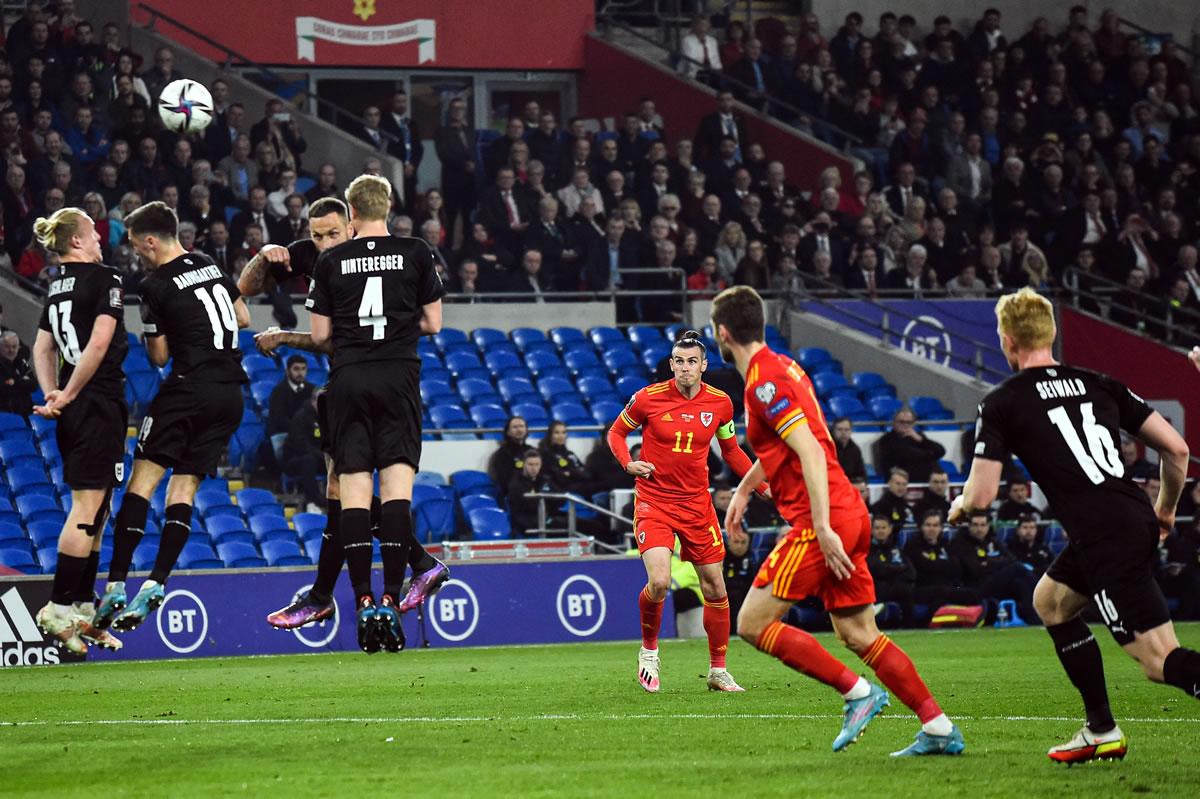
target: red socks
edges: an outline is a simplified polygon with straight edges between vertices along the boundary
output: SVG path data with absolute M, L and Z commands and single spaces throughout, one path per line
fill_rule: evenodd
M 658 649 L 658 640 L 664 604 L 664 600 L 655 601 L 649 598 L 644 588 L 638 598 L 641 621 L 643 648 L 654 650 Z M 728 636 L 728 620 L 726 626 L 726 639 Z
M 923 724 L 939 716 L 942 712 L 907 654 L 890 640 L 886 635 L 881 634 L 867 651 L 861 655 L 862 661 L 872 668 L 882 683 L 907 706 L 914 711 Z
M 730 632 L 730 606 L 728 597 L 724 596 L 717 600 L 709 601 L 705 599 L 703 614 L 703 625 L 708 638 L 711 668 L 722 669 L 726 668 L 726 654 L 728 647 Z
M 830 654 L 814 637 L 800 629 L 775 621 L 763 631 L 755 645 L 761 651 L 777 658 L 790 667 L 834 688 L 841 694 L 848 692 L 857 682 L 858 676 Z

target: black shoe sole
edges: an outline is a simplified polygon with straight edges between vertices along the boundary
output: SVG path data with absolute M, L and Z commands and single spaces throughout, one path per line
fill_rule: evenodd
M 109 628 L 117 616 L 119 616 L 125 609 L 128 603 L 120 603 L 115 605 L 112 613 L 108 616 L 98 620 L 94 617 L 92 626 L 99 630 L 104 630 Z
M 391 653 L 398 653 L 404 649 L 406 642 L 405 634 L 402 627 L 397 627 L 394 634 L 393 630 L 385 618 L 381 616 L 376 616 L 376 637 L 381 642 L 384 649 Z

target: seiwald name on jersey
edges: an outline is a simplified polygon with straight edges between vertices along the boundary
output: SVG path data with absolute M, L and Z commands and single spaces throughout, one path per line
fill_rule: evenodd
M 323 252 L 317 259 L 310 294 L 306 304 L 310 312 L 331 318 L 335 370 L 358 362 L 396 359 L 419 361 L 416 349 L 423 307 L 441 298 L 445 293 L 427 243 L 420 239 L 380 236 L 352 239 Z
M 1027 369 L 1013 375 L 990 392 L 981 403 L 976 428 L 975 457 L 1006 462 L 1010 454 L 1018 456 L 1046 496 L 1070 536 L 1101 534 L 1116 520 L 1128 518 L 1130 511 L 1144 512 L 1151 506 L 1144 492 L 1126 476 L 1120 453 L 1120 430 L 1136 434 L 1154 410 L 1121 383 L 1105 375 L 1073 367 L 1060 365 Z
M 625 424 L 632 429 L 643 426 L 642 450 L 640 459 L 654 465 L 655 469 L 650 479 L 638 477 L 635 481 L 639 499 L 655 499 L 668 502 L 694 500 L 701 495 L 707 504 L 709 479 L 707 462 L 713 437 L 729 438 L 734 435 L 732 402 L 725 392 L 702 383 L 696 396 L 689 400 L 681 394 L 673 379 L 643 388 L 633 395 L 622 414 Z
M 123 396 L 123 361 L 128 351 L 128 343 L 124 323 L 122 278 L 116 270 L 101 264 L 69 263 L 63 265 L 60 277 L 50 284 L 39 328 L 52 334 L 59 353 L 59 368 L 58 385 L 61 389 L 67 385 L 91 337 L 95 322 L 100 316 L 112 316 L 117 322 L 111 342 L 103 360 L 84 390 L 103 392 L 115 396 Z
M 807 424 L 824 452 L 828 478 L 830 511 L 849 511 L 864 507 L 861 497 L 845 475 L 837 459 L 835 446 L 824 419 L 810 379 L 801 367 L 790 358 L 764 347 L 751 358 L 747 373 L 745 397 L 748 442 L 766 470 L 774 501 L 784 518 L 794 525 L 811 514 L 810 502 L 799 458 L 785 440 L 798 424 Z
M 150 273 L 140 286 L 141 301 L 149 306 L 150 320 L 145 324 L 144 331 L 147 337 L 166 336 L 172 361 L 170 381 L 245 382 L 246 378 L 241 366 L 241 353 L 238 347 L 238 326 L 234 304 L 240 295 L 235 283 L 207 255 L 189 253 L 180 256 Z

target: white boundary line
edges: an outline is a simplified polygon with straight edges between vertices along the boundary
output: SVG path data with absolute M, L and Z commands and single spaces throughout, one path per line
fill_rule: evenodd
M 59 726 L 178 725 L 251 725 L 341 723 L 360 724 L 384 723 L 391 724 L 454 724 L 559 721 L 691 720 L 840 720 L 841 715 L 825 714 L 793 714 L 699 713 L 647 714 L 546 714 L 515 716 L 475 716 L 343 717 L 284 718 L 270 719 L 183 719 L 171 718 L 127 719 L 37 720 L 0 721 L 0 728 Z M 1051 722 L 1080 722 L 1079 717 L 986 715 L 982 716 L 954 716 L 956 721 Z M 1186 718 L 1147 717 L 1119 719 L 1123 723 L 1166 724 L 1200 724 L 1200 718 Z M 912 721 L 916 717 L 906 714 L 892 714 L 878 717 L 885 720 Z

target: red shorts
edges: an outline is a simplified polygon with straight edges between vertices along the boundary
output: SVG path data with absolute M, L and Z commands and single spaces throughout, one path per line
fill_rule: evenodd
M 811 526 L 811 520 L 800 520 L 777 545 L 760 569 L 753 583 L 755 587 L 771 586 L 772 595 L 781 599 L 797 601 L 813 596 L 819 597 L 827 610 L 867 605 L 875 603 L 875 591 L 867 560 L 871 537 L 871 523 L 869 514 L 856 510 L 831 513 L 831 527 L 840 537 L 855 569 L 845 580 L 839 580 L 829 571 Z
M 701 565 L 724 562 L 725 548 L 721 532 L 721 526 L 709 497 L 705 495 L 693 502 L 670 504 L 657 500 L 637 500 L 635 504 L 634 527 L 639 553 L 644 553 L 653 547 L 663 547 L 673 550 L 677 535 L 681 545 L 681 560 Z

